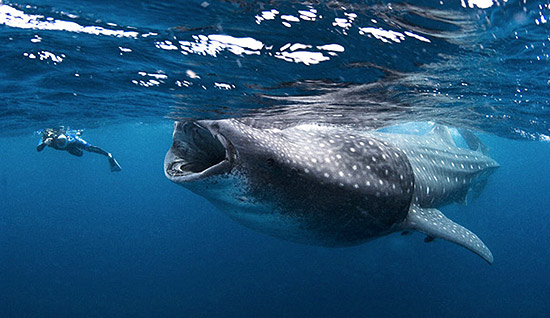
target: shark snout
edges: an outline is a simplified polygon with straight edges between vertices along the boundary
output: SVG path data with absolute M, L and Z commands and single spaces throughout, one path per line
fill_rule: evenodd
M 192 120 L 175 122 L 172 145 L 165 157 L 164 166 L 165 175 L 171 180 L 175 182 L 187 182 L 230 171 L 232 166 L 232 157 L 230 145 L 223 136 L 218 133 L 213 131 L 207 126 Z

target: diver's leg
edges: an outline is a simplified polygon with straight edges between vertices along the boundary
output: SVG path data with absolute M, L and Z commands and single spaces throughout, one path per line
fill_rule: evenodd
M 82 157 L 83 155 L 83 151 L 77 147 L 70 147 L 66 150 L 71 154 L 78 157 Z
M 90 145 L 91 146 L 89 146 L 85 148 L 84 149 L 90 152 L 92 152 L 100 154 L 108 157 L 110 154 L 102 149 L 98 147 Z
M 101 154 L 107 157 L 110 165 L 111 171 L 112 172 L 117 172 L 122 170 L 120 166 L 116 160 L 112 155 L 112 154 L 107 152 L 100 148 L 95 146 L 89 145 L 88 147 L 84 148 L 88 151 L 93 152 L 100 154 Z
M 76 139 L 80 142 L 82 149 L 103 155 L 107 157 L 110 165 L 111 172 L 115 172 L 120 171 L 122 170 L 116 159 L 114 159 L 111 153 L 107 152 L 100 148 L 96 146 L 94 146 L 88 143 L 82 139 L 78 137 Z

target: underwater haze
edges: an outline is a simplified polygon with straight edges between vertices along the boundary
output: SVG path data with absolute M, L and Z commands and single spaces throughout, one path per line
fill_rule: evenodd
M 401 1 L 248 1 L 244 0 L 126 1 L 0 1 L 0 298 L 0 317 L 519 317 L 548 317 L 550 310 L 550 194 L 550 98 L 550 1 L 481 0 Z M 300 122 L 339 125 L 353 129 L 372 129 L 412 122 L 434 122 L 477 132 L 499 165 L 479 198 L 470 197 L 467 205 L 452 204 L 440 208 L 449 218 L 475 232 L 491 250 L 495 260 L 492 266 L 462 247 L 440 239 L 427 243 L 419 231 L 405 236 L 395 233 L 352 248 L 328 248 L 296 244 L 258 233 L 235 222 L 200 197 L 166 179 L 163 169 L 164 155 L 171 145 L 174 119 L 217 119 L 249 116 L 286 126 Z M 38 130 L 59 125 L 83 130 L 82 138 L 113 153 L 123 170 L 111 174 L 106 158 L 90 152 L 80 158 L 49 148 L 37 153 Z

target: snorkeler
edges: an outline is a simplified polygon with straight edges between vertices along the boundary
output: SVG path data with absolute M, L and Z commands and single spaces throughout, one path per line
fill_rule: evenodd
M 81 138 L 82 130 L 67 130 L 63 127 L 58 128 L 60 129 L 47 128 L 40 132 L 41 134 L 41 139 L 37 146 L 37 151 L 40 152 L 47 146 L 51 147 L 58 150 L 63 150 L 68 152 L 73 155 L 80 157 L 83 155 L 83 150 L 100 154 L 107 157 L 111 168 L 111 172 L 121 171 L 121 167 L 111 154 L 98 147 L 92 145 Z

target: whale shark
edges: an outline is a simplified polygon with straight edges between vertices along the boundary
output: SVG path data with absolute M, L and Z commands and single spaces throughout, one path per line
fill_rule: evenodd
M 458 244 L 479 255 L 489 264 L 493 263 L 493 254 L 476 234 L 449 219 L 437 208 L 455 202 L 464 203 L 469 192 L 482 190 L 489 175 L 500 165 L 487 155 L 486 149 L 473 133 L 464 135 L 469 139 L 466 147 L 458 146 L 448 126 L 436 125 L 426 134 L 413 134 L 380 130 L 354 129 L 346 126 L 310 123 L 298 123 L 294 125 L 263 125 L 252 119 L 232 118 L 215 120 L 184 120 L 175 122 L 172 145 L 165 156 L 164 171 L 168 179 L 205 198 L 233 219 L 252 229 L 293 242 L 332 247 L 353 246 L 395 232 L 419 231 L 427 235 L 426 241 L 439 238 Z

